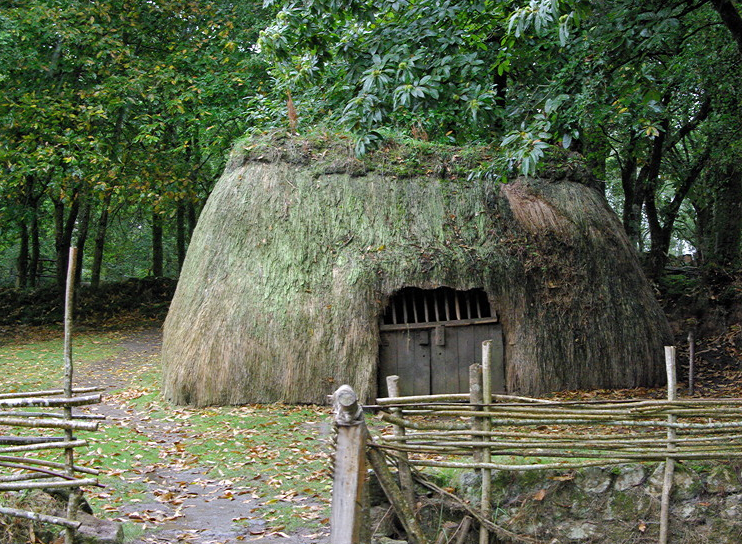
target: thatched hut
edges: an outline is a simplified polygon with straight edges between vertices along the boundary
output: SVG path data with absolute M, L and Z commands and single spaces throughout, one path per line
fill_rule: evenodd
M 663 346 L 669 339 L 669 329 L 619 221 L 599 192 L 587 185 L 579 165 L 552 168 L 547 179 L 519 179 L 506 184 L 481 180 L 467 181 L 465 173 L 473 167 L 475 152 L 391 145 L 361 162 L 323 142 L 290 141 L 239 144 L 199 219 L 165 326 L 163 353 L 165 396 L 173 402 L 198 405 L 285 401 L 291 403 L 319 403 L 340 384 L 349 383 L 367 399 L 387 392 L 378 386 L 384 373 L 400 373 L 404 393 L 462 389 L 456 377 L 476 359 L 481 336 L 496 338 L 506 391 L 532 395 L 561 389 L 651 386 L 664 381 Z

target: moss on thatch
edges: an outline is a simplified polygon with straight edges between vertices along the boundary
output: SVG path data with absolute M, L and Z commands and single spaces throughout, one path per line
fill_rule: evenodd
M 163 353 L 165 396 L 174 402 L 199 405 L 256 402 L 320 402 L 341 383 L 349 383 L 368 399 L 375 394 L 380 317 L 392 293 L 408 285 L 426 288 L 485 289 L 504 326 L 507 389 L 531 395 L 566 388 L 653 386 L 663 380 L 662 346 L 669 338 L 668 326 L 617 218 L 597 192 L 570 179 L 579 177 L 579 169 L 560 168 L 561 181 L 520 179 L 506 185 L 484 180 L 468 181 L 463 172 L 476 168 L 474 156 L 487 150 L 437 150 L 431 147 L 388 146 L 362 162 L 352 156 L 344 143 L 328 139 L 324 142 L 241 142 L 205 208 L 194 234 L 165 326 Z M 396 164 L 411 156 L 414 167 Z

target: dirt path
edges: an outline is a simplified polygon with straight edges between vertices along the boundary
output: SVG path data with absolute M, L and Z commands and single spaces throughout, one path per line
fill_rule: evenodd
M 137 390 L 137 377 L 143 362 L 150 361 L 158 355 L 161 347 L 161 333 L 159 329 L 147 329 L 136 332 L 122 341 L 123 350 L 117 357 L 85 365 L 76 375 L 77 384 L 103 386 L 114 393 L 105 395 L 103 403 L 90 408 L 91 412 L 106 415 L 108 425 L 125 426 L 146 438 L 147 443 L 156 445 L 162 462 L 143 468 L 132 483 L 144 483 L 147 491 L 135 502 L 117 507 L 116 511 L 107 513 L 109 517 L 143 524 L 144 532 L 134 540 L 129 540 L 128 544 L 180 543 L 205 544 L 235 544 L 253 541 L 266 544 L 323 544 L 329 542 L 329 528 L 312 526 L 293 534 L 267 530 L 267 523 L 261 511 L 265 509 L 249 487 L 214 476 L 216 466 L 196 466 L 181 462 L 185 453 L 180 443 L 186 438 L 187 426 L 161 421 L 133 408 L 128 401 Z

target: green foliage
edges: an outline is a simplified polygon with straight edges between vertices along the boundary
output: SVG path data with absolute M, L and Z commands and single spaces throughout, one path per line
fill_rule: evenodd
M 353 132 L 358 157 L 383 144 L 389 132 L 435 143 L 491 145 L 493 161 L 479 173 L 496 180 L 515 174 L 538 175 L 548 149 L 565 148 L 587 157 L 596 176 L 618 190 L 616 200 L 629 236 L 638 244 L 649 238 L 655 266 L 660 266 L 672 243 L 700 243 L 710 237 L 697 213 L 713 213 L 721 194 L 715 179 L 725 176 L 739 153 L 740 77 L 739 50 L 711 3 L 621 1 L 605 4 L 575 0 L 534 0 L 506 3 L 484 0 L 434 2 L 430 0 L 348 0 L 268 1 L 262 10 L 253 2 L 211 1 L 142 3 L 131 0 L 110 3 L 75 0 L 31 0 L 23 4 L 7 3 L 0 9 L 0 149 L 0 253 L 12 247 L 8 262 L 23 254 L 22 238 L 48 258 L 59 256 L 89 219 L 91 238 L 105 210 L 133 228 L 148 227 L 154 213 L 163 217 L 171 243 L 185 244 L 181 218 L 189 216 L 188 233 L 222 169 L 230 143 L 244 133 L 293 127 L 287 116 L 287 98 L 291 97 L 298 115 L 298 132 L 339 125 Z M 115 258 L 104 274 L 145 273 L 153 266 L 124 266 L 120 261 L 149 261 L 149 238 L 141 237 L 129 259 L 120 257 L 127 238 L 111 240 Z M 171 249 L 168 274 L 177 274 L 177 253 Z M 34 240 L 33 225 L 40 225 L 42 241 Z M 685 222 L 671 243 L 676 221 Z M 170 225 L 180 220 L 177 240 Z
M 304 112 L 306 124 L 329 117 L 355 132 L 357 155 L 381 145 L 385 129 L 439 142 L 500 144 L 484 174 L 497 179 L 515 171 L 535 176 L 549 148 L 560 147 L 585 155 L 599 179 L 614 172 L 619 190 L 625 229 L 638 245 L 642 237 L 642 211 L 646 215 L 654 269 L 661 269 L 671 244 L 675 223 L 680 217 L 694 221 L 688 201 L 704 193 L 704 175 L 715 164 L 733 163 L 739 145 L 735 121 L 739 116 L 739 52 L 710 4 L 617 1 L 601 5 L 580 0 L 532 0 L 507 4 L 488 1 L 447 2 L 412 1 L 319 0 L 286 4 L 260 38 L 261 49 L 274 61 L 273 75 L 281 89 L 288 89 L 308 103 L 321 97 L 323 106 Z M 686 228 L 680 236 L 692 236 Z
M 660 278 L 659 283 L 664 293 L 671 298 L 677 298 L 686 295 L 690 295 L 699 288 L 700 277 L 695 275 L 685 274 L 666 274 Z
M 344 125 L 360 134 L 360 151 L 377 139 L 373 134 L 380 126 L 398 126 L 408 131 L 417 125 L 433 138 L 445 141 L 466 141 L 489 133 L 489 129 L 503 114 L 497 109 L 496 68 L 506 62 L 499 49 L 499 37 L 504 36 L 505 14 L 500 4 L 492 2 L 433 2 L 425 1 L 344 2 L 341 10 L 332 2 L 290 3 L 283 8 L 272 25 L 261 33 L 260 47 L 277 62 L 273 73 L 281 87 L 308 94 L 325 96 L 331 109 Z
M 33 0 L 20 7 L 12 4 L 0 7 L 0 42 L 7 44 L 0 56 L 0 87 L 4 96 L 0 103 L 0 158 L 4 174 L 0 187 L 0 218 L 7 219 L 0 230 L 0 251 L 4 238 L 12 241 L 22 235 L 32 219 L 49 225 L 54 217 L 55 252 L 65 251 L 73 228 L 83 229 L 79 220 L 86 215 L 94 221 L 96 209 L 129 218 L 140 207 L 171 218 L 179 207 L 199 209 L 224 165 L 231 142 L 245 130 L 245 96 L 254 95 L 265 75 L 265 67 L 253 49 L 263 12 L 256 3 L 210 2 L 100 2 Z M 59 239 L 68 239 L 61 249 Z

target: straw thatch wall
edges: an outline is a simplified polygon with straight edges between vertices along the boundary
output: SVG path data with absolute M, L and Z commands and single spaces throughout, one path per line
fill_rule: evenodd
M 405 286 L 485 289 L 504 326 L 507 389 L 533 395 L 556 389 L 649 386 L 663 381 L 662 345 L 670 339 L 667 324 L 617 218 L 596 191 L 570 179 L 565 169 L 560 181 L 521 179 L 504 186 L 495 182 L 451 180 L 453 168 L 463 160 L 456 153 L 428 168 L 425 164 L 401 177 L 399 161 L 380 160 L 370 167 L 335 151 L 278 146 L 261 149 L 238 149 L 206 205 L 195 231 L 166 323 L 163 352 L 165 396 L 173 402 L 199 405 L 259 402 L 320 402 L 341 383 L 348 383 L 368 398 L 375 394 L 379 318 L 391 294 Z

